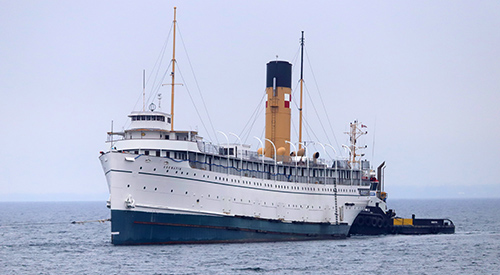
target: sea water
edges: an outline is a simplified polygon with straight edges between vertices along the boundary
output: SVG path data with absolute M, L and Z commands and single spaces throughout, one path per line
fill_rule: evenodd
M 94 222 L 109 218 L 110 214 L 104 202 L 0 202 L 0 274 L 262 274 L 391 274 L 500 274 L 500 199 L 399 200 L 391 199 L 389 205 L 400 216 L 409 218 L 413 213 L 418 218 L 450 218 L 456 226 L 456 234 L 447 234 L 412 236 L 398 235 L 376 236 L 360 236 L 339 240 L 238 244 L 114 246 L 110 243 L 110 222 Z M 83 223 L 72 223 L 72 221 L 95 221 Z

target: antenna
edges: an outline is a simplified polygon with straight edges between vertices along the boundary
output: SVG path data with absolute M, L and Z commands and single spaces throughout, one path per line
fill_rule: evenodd
M 145 110 L 145 70 L 143 70 L 143 113 Z

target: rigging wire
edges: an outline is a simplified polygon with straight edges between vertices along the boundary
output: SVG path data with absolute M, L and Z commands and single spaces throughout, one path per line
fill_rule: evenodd
M 169 65 L 165 71 L 164 72 L 160 82 L 157 85 L 155 89 L 155 87 L 151 88 L 151 91 L 147 101 L 146 101 L 146 105 L 148 105 L 147 103 L 152 102 L 152 97 L 155 99 L 160 90 L 163 85 L 162 83 L 164 79 L 165 79 L 170 68 L 172 64 L 172 61 L 170 61 Z M 154 89 L 156 90 L 153 90 Z
M 194 69 L 191 61 L 181 33 L 180 28 L 178 23 L 177 22 L 177 27 L 181 40 L 182 46 L 183 44 L 184 51 L 186 54 L 187 59 L 191 69 L 195 83 L 203 105 L 204 109 L 209 121 L 211 127 L 217 142 L 218 143 L 219 143 L 214 126 L 213 125 L 211 118 L 209 113 L 202 93 L 195 73 L 194 74 Z M 211 139 L 210 136 L 209 134 L 209 138 Z
M 173 23 L 172 22 L 170 29 L 163 45 L 158 56 L 152 69 L 151 70 L 152 72 L 156 72 L 153 82 L 152 88 L 150 90 L 150 95 L 151 95 L 153 89 L 154 89 L 158 74 L 160 72 L 160 68 L 167 48 L 168 42 L 172 32 L 173 27 Z M 142 97 L 142 92 L 139 97 L 137 99 L 132 109 L 133 110 L 135 110 Z M 146 81 L 146 86 L 149 86 L 147 85 L 151 80 L 152 74 L 149 74 Z M 130 120 L 126 120 L 122 127 L 123 128 L 124 128 L 130 124 Z M 148 102 L 147 100 L 148 103 L 151 96 L 149 97 L 148 98 Z M 166 71 L 170 68 L 169 66 Z M 162 81 L 164 78 L 163 76 Z
M 262 103 L 265 97 L 266 93 L 265 90 L 260 100 L 252 114 L 242 130 L 241 129 L 240 136 L 244 138 L 244 143 L 246 143 L 256 121 L 262 112 Z M 249 127 L 247 131 L 247 129 L 248 125 Z M 250 127 L 249 123 L 251 123 Z M 248 132 L 248 134 L 244 133 Z
M 318 120 L 320 123 L 322 129 L 329 143 L 331 143 L 328 133 L 327 133 L 322 121 L 323 121 L 319 115 L 319 114 L 316 108 L 315 104 L 311 104 L 315 113 L 318 118 Z M 305 88 L 310 101 L 313 102 L 313 101 L 309 92 L 307 85 L 305 85 Z M 312 132 L 312 127 L 311 130 Z M 317 139 L 316 135 L 315 136 Z
M 154 79 L 150 91 L 150 95 L 147 102 L 149 102 L 151 98 L 151 94 L 153 94 L 153 90 L 154 90 L 156 85 L 156 91 L 154 95 L 154 99 L 155 98 L 161 87 L 168 71 L 169 71 L 171 64 L 172 66 L 172 61 L 170 61 L 168 66 L 159 82 L 160 83 L 157 83 L 158 75 L 160 71 L 160 68 L 164 58 L 166 51 L 168 43 L 169 38 L 173 28 L 173 22 L 172 22 L 170 30 L 166 40 L 165 41 L 164 45 L 160 53 L 161 58 L 159 58 L 158 70 L 157 68 Z M 156 63 L 155 62 L 155 67 L 153 67 L 153 71 L 155 71 L 156 66 L 158 62 L 158 59 Z M 149 83 L 151 75 L 148 79 L 147 83 Z
M 151 70 L 153 72 L 157 72 L 153 75 L 155 75 L 152 86 L 150 86 L 150 95 L 146 103 L 148 102 L 151 97 L 152 90 L 155 88 L 157 79 L 159 74 L 161 65 L 163 61 L 164 57 L 168 44 L 169 38 L 170 38 L 173 27 L 173 22 L 168 33 L 168 34 L 162 47 L 153 67 Z M 146 81 L 146 85 L 147 87 L 151 80 L 151 78 L 153 74 L 149 74 Z M 133 109 L 135 109 L 142 96 L 142 92 L 141 94 L 134 105 Z M 168 67 L 166 71 L 169 71 L 167 70 L 171 67 Z M 164 77 L 160 80 L 163 81 Z M 161 86 L 161 83 L 158 85 Z
M 204 122 L 203 121 L 202 117 L 199 112 L 194 100 L 191 94 L 187 85 L 188 84 L 184 84 L 184 86 L 186 90 L 188 93 L 190 99 L 201 122 L 210 140 L 212 140 L 212 139 Z M 185 83 L 185 80 L 179 65 L 177 63 L 179 73 L 183 82 Z
M 296 85 L 294 89 L 295 90 L 292 90 L 292 101 L 296 108 L 297 111 L 299 108 L 296 101 L 294 100 L 293 100 L 295 97 L 294 93 L 300 83 L 300 79 L 299 81 L 297 81 Z M 292 119 L 292 127 L 297 138 L 298 140 L 299 133 L 298 135 L 298 130 L 295 126 L 295 122 L 294 124 Z
M 333 126 L 332 126 L 330 117 L 329 116 L 323 99 L 321 95 L 320 91 L 314 72 L 312 68 L 308 54 L 307 50 L 306 48 L 305 55 L 306 55 L 306 59 L 308 62 L 309 67 L 311 71 L 312 76 L 317 88 L 318 94 L 320 98 L 320 101 L 323 107 L 323 109 L 326 115 L 328 123 L 329 123 L 330 129 L 334 138 L 337 148 L 341 148 L 340 147 L 335 134 L 333 130 Z

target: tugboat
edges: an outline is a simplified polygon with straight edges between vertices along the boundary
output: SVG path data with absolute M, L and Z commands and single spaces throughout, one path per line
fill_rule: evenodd
M 416 219 L 414 213 L 411 219 L 406 218 L 396 217 L 396 212 L 392 209 L 387 209 L 387 193 L 383 191 L 384 183 L 384 176 L 383 172 L 385 168 L 385 161 L 377 169 L 377 176 L 380 181 L 379 183 L 372 170 L 370 177 L 370 199 L 368 204 L 365 209 L 360 212 L 354 221 L 349 232 L 350 235 L 373 235 L 396 234 L 414 235 L 431 234 L 451 234 L 455 233 L 455 227 L 453 222 L 449 219 Z

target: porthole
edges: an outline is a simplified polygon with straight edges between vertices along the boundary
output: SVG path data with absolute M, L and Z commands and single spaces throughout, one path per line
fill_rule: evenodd
M 146 187 L 146 186 L 144 186 L 143 188 L 145 191 Z
M 186 191 L 185 194 L 188 194 L 188 191 Z
M 131 186 L 128 184 L 127 187 L 128 188 Z
M 153 171 L 156 171 L 156 168 L 154 168 Z
M 155 191 L 157 191 L 157 188 L 155 186 Z
M 173 191 L 174 190 L 171 190 L 171 194 Z
M 142 166 L 141 165 L 140 170 L 142 170 Z

